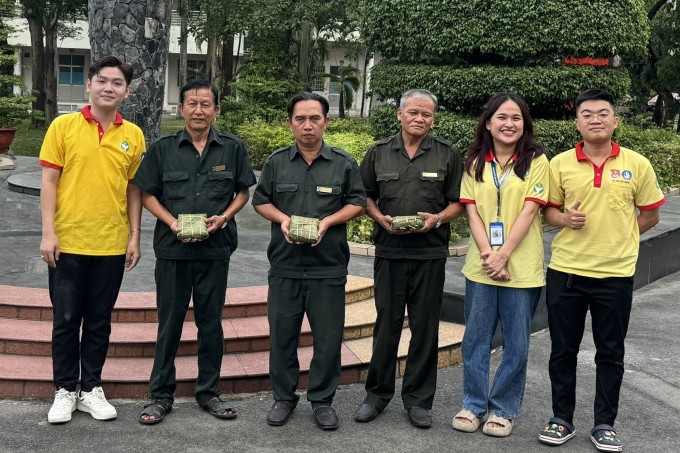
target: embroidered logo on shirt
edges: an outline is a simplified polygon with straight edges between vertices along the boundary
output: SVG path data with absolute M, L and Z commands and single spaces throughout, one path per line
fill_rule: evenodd
M 539 182 L 535 184 L 533 189 L 535 194 L 539 195 L 543 193 L 544 192 L 544 188 L 543 184 Z
M 332 193 L 332 188 L 330 187 L 317 186 L 317 192 L 322 193 Z
M 611 169 L 611 178 L 612 180 L 617 179 L 621 176 L 621 171 L 617 169 Z
M 625 180 L 629 180 L 632 179 L 633 176 L 632 171 L 628 170 L 624 170 L 622 173 L 622 175 Z
M 127 141 L 124 140 L 121 144 L 120 146 L 123 151 L 127 153 L 129 151 L 130 147 L 130 146 Z
M 214 166 L 212 167 L 212 171 L 217 171 L 215 172 L 224 171 L 226 170 L 226 165 L 217 165 L 219 166 Z

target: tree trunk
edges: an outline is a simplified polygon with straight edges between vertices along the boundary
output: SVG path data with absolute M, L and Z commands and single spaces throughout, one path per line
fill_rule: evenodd
M 57 58 L 58 54 L 57 45 L 57 26 L 58 22 L 57 18 L 59 13 L 55 12 L 53 17 L 45 18 L 43 24 L 45 36 L 44 62 L 45 78 L 44 88 L 45 94 L 45 106 L 44 110 L 45 122 L 48 127 L 58 114 L 58 104 L 57 93 L 58 89 L 57 68 Z
M 44 36 L 42 25 L 40 21 L 30 17 L 26 17 L 29 25 L 29 30 L 31 38 L 31 56 L 33 61 L 32 74 L 32 92 L 35 98 L 32 104 L 32 110 L 37 111 L 44 112 L 46 99 L 45 92 L 45 59 Z M 33 116 L 31 122 L 31 128 L 44 128 L 46 124 L 45 118 L 37 118 Z
M 219 40 L 217 36 L 210 36 L 208 39 L 208 61 L 205 67 L 205 76 L 211 83 L 215 83 L 215 79 L 216 79 L 219 73 L 220 62 L 218 53 L 219 47 Z
M 188 33 L 188 19 L 187 19 L 189 12 L 186 6 L 187 0 L 181 0 L 179 11 L 181 15 L 180 30 L 180 44 L 179 67 L 179 72 L 178 76 L 179 80 L 179 86 L 182 87 L 187 83 L 187 59 L 188 45 L 187 41 Z M 177 119 L 182 118 L 178 108 L 177 113 Z
M 229 37 L 223 40 L 222 45 L 221 68 L 221 75 L 222 73 L 220 88 L 221 97 L 223 98 L 231 95 L 231 83 L 233 79 L 234 67 L 234 54 L 233 50 L 234 46 L 234 35 L 229 35 Z
M 301 26 L 300 46 L 299 63 L 298 68 L 306 90 L 311 91 L 310 74 L 311 44 L 310 46 L 311 37 L 310 35 L 311 31 L 311 25 L 309 21 L 304 21 Z
M 340 82 L 339 99 L 339 118 L 344 119 L 345 117 L 345 109 L 344 92 L 344 88 Z
M 130 95 L 119 110 L 126 119 L 140 126 L 148 142 L 154 141 L 159 135 L 161 118 L 163 112 L 165 81 L 172 2 L 167 0 L 88 0 L 89 39 L 94 62 L 107 55 L 114 55 L 132 65 L 134 72 Z

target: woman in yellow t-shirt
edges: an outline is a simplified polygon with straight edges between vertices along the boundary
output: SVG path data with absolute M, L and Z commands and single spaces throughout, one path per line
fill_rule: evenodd
M 538 303 L 544 281 L 542 226 L 538 210 L 547 202 L 549 182 L 549 165 L 543 149 L 534 138 L 532 121 L 526 102 L 514 93 L 504 92 L 491 96 L 479 120 L 474 140 L 467 153 L 461 191 L 461 202 L 466 206 L 472 237 L 463 272 L 466 278 L 465 309 L 466 329 L 462 346 L 464 369 L 463 409 L 452 420 L 453 429 L 474 433 L 479 427 L 482 417 L 489 415 L 483 429 L 484 433 L 491 436 L 504 437 L 509 435 L 520 409 L 524 392 L 532 317 Z M 500 321 L 503 334 L 503 357 L 489 392 L 490 355 L 492 338 Z

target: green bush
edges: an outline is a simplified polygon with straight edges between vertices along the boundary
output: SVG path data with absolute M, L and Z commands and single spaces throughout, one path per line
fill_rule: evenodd
M 272 108 L 266 107 L 250 102 L 239 100 L 233 97 L 228 97 L 222 100 L 221 109 L 221 114 L 216 121 L 217 127 L 222 130 L 231 131 L 237 131 L 241 125 L 256 121 L 260 121 L 268 123 L 277 123 L 285 121 L 286 117 L 286 110 L 279 110 Z
M 650 27 L 646 16 L 645 3 L 641 0 L 594 1 L 572 0 L 524 0 L 520 2 L 513 0 L 445 0 L 433 2 L 424 2 L 420 0 L 365 0 L 365 21 L 360 32 L 371 50 L 379 52 L 385 58 L 393 58 L 405 62 L 425 62 L 448 63 L 462 57 L 468 60 L 476 59 L 480 61 L 504 60 L 525 61 L 532 60 L 551 61 L 567 56 L 588 56 L 641 55 L 645 53 Z
M 601 68 L 565 65 L 532 67 L 484 66 L 465 67 L 393 64 L 388 62 L 381 62 L 371 70 L 371 89 L 382 100 L 398 100 L 405 91 L 415 87 L 427 89 L 437 96 L 441 107 L 449 111 L 456 111 L 464 113 L 479 114 L 482 107 L 491 95 L 500 91 L 512 91 L 523 97 L 532 108 L 532 112 L 535 117 L 547 117 L 564 116 L 566 109 L 582 90 L 593 86 L 609 90 L 616 98 L 625 96 L 630 87 L 630 79 L 627 69 Z
M 270 108 L 282 111 L 285 111 L 290 97 L 294 94 L 302 90 L 302 84 L 296 81 L 287 79 L 281 80 L 276 80 L 257 75 L 247 75 L 243 80 L 232 83 L 232 87 L 238 98 L 246 102 L 266 108 Z
M 343 119 L 335 118 L 330 120 L 327 130 L 327 133 L 338 133 L 347 132 L 365 134 L 371 134 L 371 125 L 368 119 L 360 118 L 362 119 L 354 118 Z
M 262 121 L 252 121 L 254 122 L 242 124 L 237 130 L 237 135 L 244 140 L 248 150 L 253 168 L 261 170 L 266 160 L 271 153 L 281 147 L 290 145 L 293 141 L 293 136 L 284 123 L 273 124 L 269 124 Z

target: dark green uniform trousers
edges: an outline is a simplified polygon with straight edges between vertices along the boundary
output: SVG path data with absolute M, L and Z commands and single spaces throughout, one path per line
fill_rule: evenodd
M 364 402 L 383 410 L 394 396 L 398 345 L 403 327 L 405 308 L 407 311 L 411 336 L 402 387 L 402 398 L 405 408 L 417 407 L 431 409 L 436 387 L 438 355 L 438 333 L 445 274 L 444 269 L 446 258 L 425 260 L 409 259 L 389 259 L 376 257 L 374 262 L 375 298 L 377 317 L 373 335 L 373 351 L 366 383 L 367 396 Z
M 269 367 L 274 399 L 278 401 L 289 401 L 296 405 L 299 398 L 295 393 L 299 380 L 300 368 L 297 354 L 298 340 L 305 312 L 313 332 L 313 355 L 310 367 L 307 397 L 313 406 L 331 404 L 340 379 L 341 367 L 341 351 L 345 314 L 345 291 L 346 277 L 315 279 L 301 279 L 280 277 L 269 275 L 268 314 L 271 346 L 270 350 Z
M 174 400 L 173 396 L 176 386 L 176 370 L 174 364 L 189 303 L 193 293 L 194 318 L 198 331 L 198 377 L 196 382 L 195 395 L 197 402 L 202 405 L 219 394 L 219 383 L 224 344 L 222 324 L 222 313 L 225 302 L 229 262 L 229 258 L 218 260 L 173 260 L 157 259 L 155 271 L 157 290 L 158 331 L 154 362 L 150 380 L 150 386 L 152 399 L 172 404 Z

